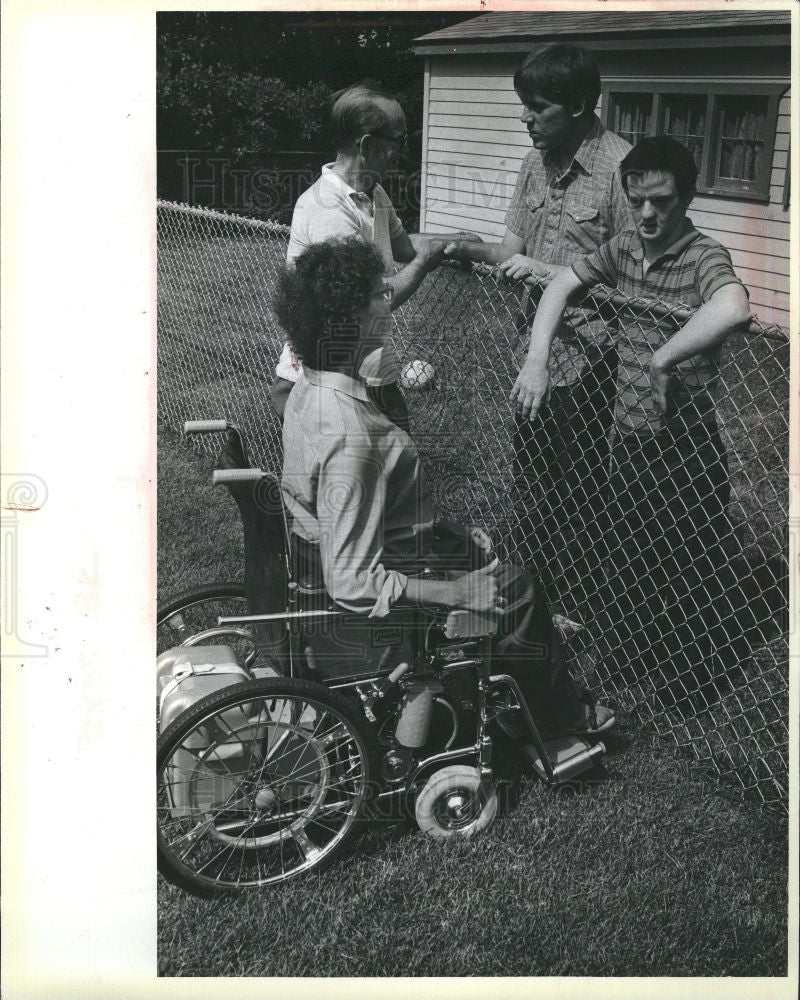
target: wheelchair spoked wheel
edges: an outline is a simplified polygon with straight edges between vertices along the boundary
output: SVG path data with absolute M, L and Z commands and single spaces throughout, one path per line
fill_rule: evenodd
M 215 582 L 188 590 L 160 604 L 157 610 L 157 653 L 182 644 L 201 633 L 212 632 L 201 643 L 217 644 L 221 641 L 233 646 L 239 652 L 249 652 L 254 644 L 248 637 L 249 630 L 243 627 L 235 630 L 221 630 L 217 628 L 217 617 L 243 615 L 249 613 L 244 585 L 236 582 Z
M 157 761 L 158 867 L 165 878 L 197 895 L 210 896 L 276 884 L 311 871 L 320 871 L 341 856 L 355 833 L 377 774 L 377 746 L 365 719 L 359 717 L 358 706 L 320 684 L 298 679 L 265 679 L 231 686 L 200 701 L 178 717 L 159 739 Z

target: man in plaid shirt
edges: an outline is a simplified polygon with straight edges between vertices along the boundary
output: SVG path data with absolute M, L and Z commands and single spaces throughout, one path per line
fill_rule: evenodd
M 499 265 L 501 272 L 511 279 L 557 273 L 633 223 L 617 169 L 631 145 L 604 128 L 594 112 L 601 90 L 599 67 L 586 49 L 560 42 L 538 48 L 527 57 L 514 76 L 514 86 L 523 105 L 521 117 L 535 147 L 525 156 L 506 218 L 506 232 L 501 244 L 450 243 L 445 256 Z M 602 320 L 587 321 L 580 310 L 573 310 L 560 325 L 550 358 L 553 393 L 537 422 L 517 417 L 514 447 L 516 480 L 520 491 L 518 548 L 544 572 L 553 559 L 564 559 L 556 538 L 570 523 L 573 536 L 588 528 L 591 539 L 597 534 L 594 513 L 597 495 L 605 492 L 617 356 L 606 325 Z M 535 302 L 526 299 L 516 326 L 514 351 L 522 366 Z M 528 376 L 523 365 L 517 383 Z M 530 298 L 538 298 L 540 288 L 535 288 Z
M 533 418 L 550 392 L 549 353 L 569 297 L 598 284 L 621 290 L 629 300 L 644 298 L 697 309 L 682 326 L 674 319 L 661 320 L 625 306 L 620 315 L 619 362 L 611 483 L 612 497 L 606 529 L 612 573 L 604 595 L 610 625 L 623 661 L 639 663 L 633 675 L 648 673 L 658 683 L 666 679 L 677 698 L 700 691 L 708 702 L 714 698 L 720 680 L 747 653 L 730 602 L 732 589 L 724 580 L 728 562 L 720 543 L 732 530 L 726 516 L 730 493 L 726 453 L 719 434 L 713 393 L 722 341 L 751 318 L 747 292 L 734 272 L 728 252 L 713 239 L 697 231 L 685 214 L 695 192 L 697 169 L 690 151 L 673 139 L 662 136 L 644 138 L 622 161 L 620 169 L 635 225 L 558 275 L 543 294 L 534 322 L 524 376 L 513 389 L 523 415 Z

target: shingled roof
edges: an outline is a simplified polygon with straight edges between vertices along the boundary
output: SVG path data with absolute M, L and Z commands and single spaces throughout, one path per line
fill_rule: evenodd
M 415 39 L 415 53 L 420 54 L 472 51 L 489 47 L 493 50 L 566 36 L 584 42 L 594 39 L 608 44 L 629 37 L 633 33 L 644 35 L 674 36 L 676 32 L 718 39 L 720 44 L 730 44 L 730 35 L 747 37 L 749 45 L 759 40 L 774 41 L 776 36 L 785 36 L 788 43 L 790 27 L 790 14 L 788 10 L 745 11 L 731 8 L 717 11 L 680 10 L 571 12 L 562 10 L 534 11 L 490 12 Z

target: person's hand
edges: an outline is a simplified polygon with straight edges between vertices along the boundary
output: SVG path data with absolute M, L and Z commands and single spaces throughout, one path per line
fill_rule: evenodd
M 448 244 L 446 240 L 427 239 L 419 244 L 416 251 L 415 262 L 427 272 L 429 272 L 440 266 L 444 258 L 445 249 Z
M 650 372 L 651 393 L 655 407 L 661 417 L 667 417 L 670 405 L 670 387 L 672 370 L 670 366 L 665 365 L 660 358 L 657 350 L 652 356 L 649 368 Z
M 479 527 L 475 526 L 470 528 L 470 535 L 474 544 L 486 554 L 491 554 L 494 548 L 492 540 L 485 530 Z
M 483 568 L 463 576 L 453 581 L 453 607 L 476 611 L 483 611 L 500 610 L 504 602 L 499 593 L 499 588 L 495 574 L 500 561 L 496 558 L 489 564 Z
M 469 244 L 482 241 L 478 239 L 476 240 L 462 237 L 462 234 L 457 234 L 460 239 L 448 241 L 444 249 L 444 257 L 449 260 L 458 261 L 465 264 L 471 262 L 471 249 Z
M 546 269 L 542 269 L 540 263 L 522 254 L 514 254 L 506 260 L 500 263 L 498 268 L 508 280 L 518 280 L 531 279 L 535 281 L 544 277 L 549 273 Z
M 536 366 L 526 362 L 521 369 L 513 386 L 510 398 L 518 413 L 524 417 L 533 420 L 542 405 L 548 401 L 550 394 L 550 376 L 547 366 Z

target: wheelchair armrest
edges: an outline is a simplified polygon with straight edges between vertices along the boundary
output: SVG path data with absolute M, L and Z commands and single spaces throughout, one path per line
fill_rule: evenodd
M 320 587 L 307 585 L 301 582 L 296 583 L 290 583 L 289 587 L 294 587 L 299 595 L 313 597 L 327 595 L 327 591 L 324 586 Z
M 427 605 L 423 606 L 406 602 L 398 602 L 393 605 L 392 610 L 411 610 L 431 612 L 438 618 L 443 619 L 445 634 L 448 639 L 458 639 L 477 638 L 496 634 L 499 627 L 499 615 L 493 612 L 477 612 L 465 609 L 454 608 L 443 605 Z
M 497 614 L 490 612 L 478 612 L 460 609 L 454 609 L 449 612 L 445 625 L 445 634 L 448 639 L 458 639 L 475 638 L 497 634 L 499 620 Z

